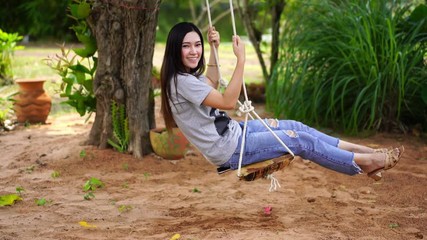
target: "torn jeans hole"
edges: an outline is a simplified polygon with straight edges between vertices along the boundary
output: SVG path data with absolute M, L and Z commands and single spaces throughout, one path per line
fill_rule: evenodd
M 298 136 L 298 135 L 295 131 L 291 130 L 284 130 L 284 133 L 290 137 L 293 138 L 297 138 Z
M 279 122 L 278 119 L 273 119 L 269 118 L 271 119 L 266 119 L 267 124 L 271 127 L 276 128 L 280 127 L 279 126 Z

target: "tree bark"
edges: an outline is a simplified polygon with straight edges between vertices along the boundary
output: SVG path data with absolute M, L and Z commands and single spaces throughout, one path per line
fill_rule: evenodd
M 270 66 L 267 70 L 267 65 L 264 59 L 260 45 L 262 39 L 263 29 L 257 29 L 253 21 L 257 21 L 256 16 L 252 16 L 249 7 L 249 0 L 242 0 L 243 2 L 242 4 L 240 0 L 236 2 L 238 2 L 238 11 L 242 19 L 245 28 L 248 34 L 249 39 L 254 47 L 257 57 L 260 63 L 265 83 L 269 81 L 270 77 L 278 58 L 278 54 L 280 39 L 280 19 L 286 5 L 286 0 L 267 1 L 272 6 L 270 11 L 271 15 L 272 39 L 270 61 Z
M 252 44 L 253 45 L 258 59 L 260 63 L 263 75 L 265 82 L 266 82 L 269 77 L 269 73 L 268 73 L 265 61 L 263 57 L 262 52 L 260 45 L 262 36 L 262 32 L 259 31 L 254 25 L 252 21 L 255 21 L 255 17 L 251 15 L 248 6 L 249 5 L 248 0 L 243 0 L 243 4 L 239 1 L 237 1 L 238 5 L 237 9 L 239 14 L 242 18 L 243 24 L 248 34 L 249 39 Z
M 270 67 L 270 72 L 269 70 L 270 75 L 271 75 L 277 62 L 279 54 L 280 34 L 280 24 L 281 16 L 284 10 L 286 5 L 286 1 L 284 0 L 279 0 L 281 1 L 276 1 L 276 3 L 272 6 L 271 11 L 271 16 L 272 38 L 271 46 Z M 269 79 L 268 77 L 267 82 Z
M 112 100 L 125 105 L 130 134 L 128 151 L 139 158 L 152 151 L 149 139 L 149 130 L 155 127 L 153 90 L 151 84 L 152 59 L 154 52 L 156 30 L 160 1 L 132 0 L 125 1 L 119 0 L 97 0 L 94 4 L 89 20 L 90 27 L 97 41 L 98 53 L 98 64 L 94 82 L 94 91 L 97 101 L 95 120 L 89 136 L 89 143 L 102 148 L 108 148 L 107 140 L 113 136 L 111 109 Z

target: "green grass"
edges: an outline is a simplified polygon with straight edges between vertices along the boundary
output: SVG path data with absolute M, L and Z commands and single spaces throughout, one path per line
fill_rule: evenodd
M 422 123 L 426 126 L 426 103 L 421 100 L 422 92 L 427 90 L 425 61 L 426 45 L 419 40 L 425 38 L 426 32 L 421 32 L 424 17 L 417 21 L 418 15 L 427 16 L 426 7 L 420 8 L 417 14 L 412 15 L 410 9 L 405 5 L 383 0 L 365 2 L 356 0 L 332 2 L 325 0 L 309 2 L 298 2 L 288 16 L 283 45 L 278 66 L 271 82 L 267 89 L 267 105 L 278 116 L 299 120 L 313 126 L 330 126 L 354 134 L 366 130 L 383 130 L 387 131 L 397 128 L 404 130 L 407 125 Z M 409 22 L 407 15 L 411 17 Z

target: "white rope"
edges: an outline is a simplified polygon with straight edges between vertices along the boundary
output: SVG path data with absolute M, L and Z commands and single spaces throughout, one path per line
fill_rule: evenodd
M 237 175 L 239 177 L 241 177 L 241 168 L 243 157 L 247 127 L 248 117 L 249 115 L 253 120 L 252 113 L 256 116 L 258 120 L 262 122 L 263 124 L 292 156 L 294 156 L 294 154 L 278 136 L 274 132 L 260 117 L 255 111 L 251 104 L 251 101 L 248 100 L 247 92 L 245 82 L 244 84 L 244 80 L 242 86 L 245 100 L 243 104 L 239 101 L 238 102 L 240 106 L 239 109 L 240 112 L 245 113 L 245 118 L 242 136 L 242 140 L 241 145 L 239 160 Z M 229 0 L 233 31 L 234 36 L 237 36 L 236 26 L 235 22 L 234 11 L 232 0 Z M 270 191 L 275 190 L 281 186 L 276 178 L 271 174 L 266 177 L 271 179 L 271 184 Z M 218 55 L 216 47 L 214 45 L 214 50 L 215 60 L 218 67 L 218 71 L 220 80 L 222 80 L 221 72 L 220 71 Z M 207 10 L 209 21 L 209 26 L 212 27 L 212 23 L 210 11 L 210 7 L 209 0 L 206 0 Z
M 234 9 L 233 5 L 232 0 L 229 0 L 230 8 L 231 17 L 232 21 L 233 32 L 234 36 L 238 36 L 237 35 L 235 20 L 234 13 Z M 243 80 L 243 85 L 242 83 L 244 95 L 245 99 L 245 101 L 248 101 L 247 90 L 246 91 L 246 86 L 244 82 Z M 246 122 L 245 123 L 246 125 Z
M 217 49 L 214 43 L 211 47 L 215 48 L 214 49 L 214 55 L 215 61 L 217 65 L 217 67 L 219 79 L 220 86 L 226 87 L 228 86 L 228 82 L 222 78 L 222 75 L 220 69 L 219 59 Z M 212 29 L 212 23 L 210 9 L 209 0 L 206 0 L 207 11 L 209 23 L 209 25 Z
M 251 112 L 254 111 L 254 107 L 251 105 L 251 101 L 246 101 L 239 107 L 239 111 L 246 114 Z
M 220 86 L 225 87 L 229 86 L 228 85 L 228 81 L 224 79 L 223 78 L 221 73 L 219 59 L 218 55 L 218 51 L 214 44 L 214 56 L 217 67 L 219 79 Z M 210 8 L 209 0 L 206 0 L 206 6 L 208 17 L 209 25 L 212 29 L 213 24 L 212 23 Z M 243 105 L 239 100 L 238 103 L 240 107 L 243 106 Z M 252 120 L 254 119 L 252 115 L 249 115 Z
M 268 174 L 266 178 L 271 180 L 269 191 L 270 192 L 277 191 L 278 186 L 280 189 L 281 187 L 281 186 L 277 178 L 275 178 L 273 174 Z

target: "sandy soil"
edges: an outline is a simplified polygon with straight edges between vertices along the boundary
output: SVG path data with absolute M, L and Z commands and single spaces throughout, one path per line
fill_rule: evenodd
M 23 199 L 12 206 L 0 207 L 0 239 L 150 239 L 193 239 L 421 239 L 427 237 L 427 144 L 415 136 L 380 134 L 367 138 L 345 139 L 375 147 L 404 144 L 406 151 L 399 165 L 386 173 L 383 181 L 375 182 L 362 175 L 351 177 L 336 173 L 309 162 L 298 159 L 289 167 L 275 174 L 281 185 L 277 192 L 269 192 L 270 182 L 264 179 L 251 182 L 238 181 L 235 172 L 217 176 L 216 170 L 196 151 L 189 152 L 184 159 L 171 161 L 151 155 L 140 160 L 111 150 L 101 150 L 80 144 L 86 139 L 91 126 L 75 115 L 66 115 L 49 119 L 46 125 L 36 125 L 0 135 L 0 194 L 15 193 L 18 186 L 22 186 L 25 190 L 22 194 Z M 83 184 L 92 177 L 100 179 L 105 185 L 95 191 L 93 200 L 84 200 Z M 44 198 L 49 202 L 43 206 L 37 206 L 34 200 Z M 60 172 L 59 177 L 52 178 L 53 171 Z M 271 207 L 271 213 L 267 214 L 264 207 Z M 87 222 L 89 227 L 80 225 L 81 220 Z

